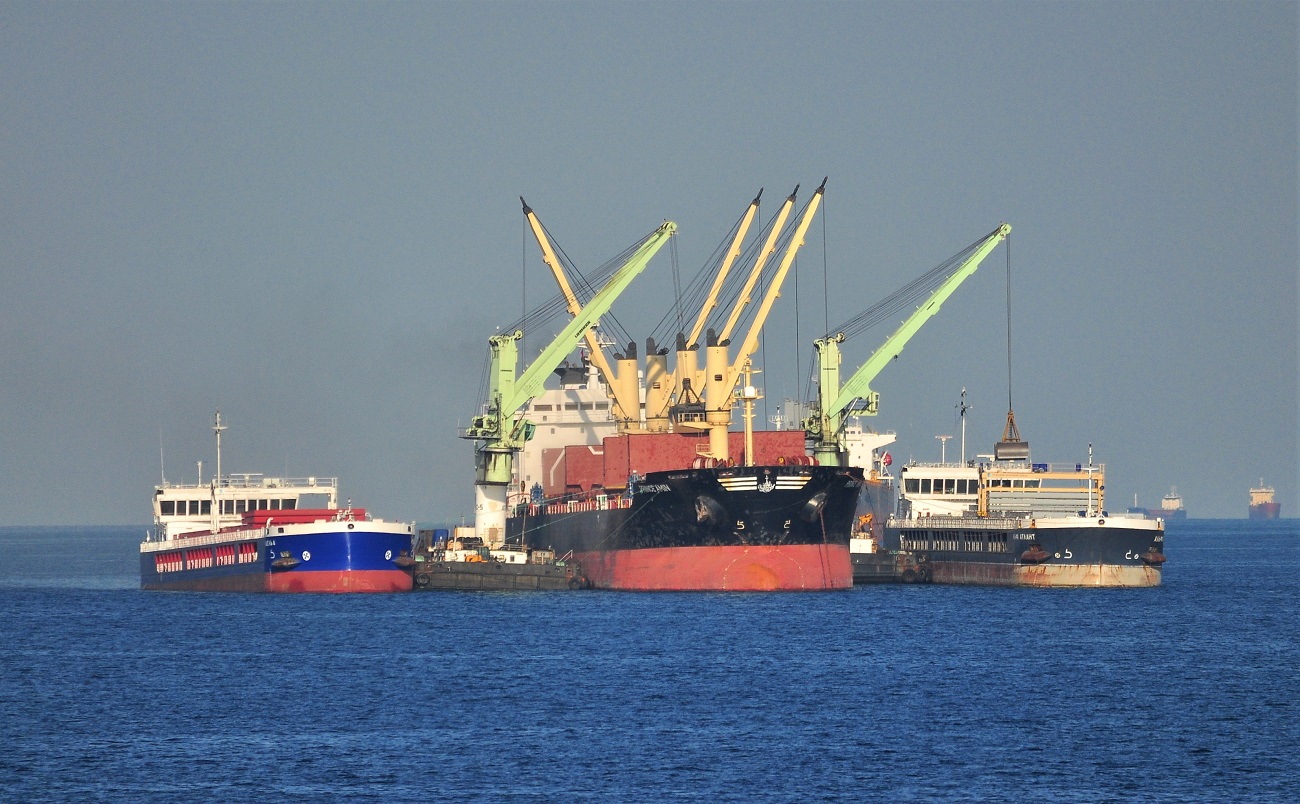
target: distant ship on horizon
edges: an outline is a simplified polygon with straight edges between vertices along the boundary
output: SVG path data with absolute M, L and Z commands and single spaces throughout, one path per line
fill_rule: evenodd
M 1152 518 L 1160 518 L 1166 520 L 1185 520 L 1187 516 L 1182 497 L 1178 494 L 1175 487 L 1171 487 L 1170 493 L 1162 497 L 1161 508 L 1151 509 L 1139 506 L 1136 493 L 1134 497 L 1134 505 L 1128 508 L 1128 514 L 1140 514 Z
M 1280 515 L 1280 503 L 1274 501 L 1274 489 L 1269 486 L 1265 486 L 1262 477 L 1258 486 L 1250 489 L 1250 502 L 1248 512 L 1248 519 L 1278 519 Z

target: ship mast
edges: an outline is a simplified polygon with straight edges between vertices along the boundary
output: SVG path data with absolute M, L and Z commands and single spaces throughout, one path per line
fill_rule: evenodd
M 218 410 L 215 415 L 215 423 L 213 427 L 216 437 L 216 456 L 217 460 L 216 467 L 216 475 L 213 481 L 219 485 L 222 477 L 221 464 L 221 432 L 229 428 L 222 424 L 220 411 Z
M 965 452 L 966 448 L 966 412 L 971 408 L 966 403 L 966 389 L 964 386 L 961 391 L 961 397 L 959 405 L 959 410 L 961 433 L 961 465 L 966 466 Z
M 744 384 L 737 392 L 738 398 L 743 401 L 744 435 L 744 466 L 754 466 L 754 447 L 753 432 L 754 402 L 762 398 L 758 391 L 752 384 L 752 374 L 760 372 L 752 368 L 752 362 L 747 360 L 743 368 Z
M 211 532 L 216 533 L 219 529 L 220 506 L 217 497 L 217 488 L 222 484 L 221 463 L 221 432 L 228 428 L 221 423 L 221 416 L 219 410 L 215 413 L 215 422 L 213 427 L 216 438 L 216 453 L 217 457 L 216 472 L 210 487 L 210 504 Z

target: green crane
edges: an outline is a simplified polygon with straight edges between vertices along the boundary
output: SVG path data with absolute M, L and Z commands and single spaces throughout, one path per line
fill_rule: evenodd
M 985 258 L 1010 232 L 1011 225 L 1003 223 L 974 247 L 973 251 L 870 357 L 841 387 L 839 345 L 846 339 L 843 332 L 813 342 L 819 358 L 820 378 L 818 398 L 804 424 L 818 462 L 824 465 L 840 465 L 844 460 L 839 440 L 846 421 L 846 412 L 852 405 L 857 413 L 876 415 L 879 409 L 879 394 L 870 389 L 870 384 L 889 362 L 898 356 L 908 342 L 967 278 L 973 274 Z M 853 405 L 860 400 L 865 404 Z
M 504 538 L 507 487 L 511 479 L 514 456 L 532 435 L 534 425 L 516 414 L 543 389 L 548 376 L 581 341 L 617 298 L 644 269 L 650 260 L 676 230 L 675 223 L 665 222 L 638 246 L 601 289 L 571 320 L 522 374 L 517 376 L 518 342 L 524 335 L 520 330 L 491 337 L 489 343 L 491 358 L 488 399 L 485 413 L 474 418 L 461 437 L 481 443 L 476 445 L 475 510 L 475 532 L 487 544 L 499 544 Z

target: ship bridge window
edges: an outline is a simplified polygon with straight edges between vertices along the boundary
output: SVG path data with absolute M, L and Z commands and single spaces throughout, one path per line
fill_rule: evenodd
M 234 501 L 226 499 L 225 500 L 221 500 L 220 513 L 224 515 L 234 514 Z
M 917 478 L 907 478 L 904 482 L 905 490 L 907 493 L 914 494 L 919 492 L 920 482 Z
M 532 408 L 536 411 L 551 411 L 554 407 L 550 404 L 535 404 Z
M 609 410 L 609 402 L 598 402 L 594 404 L 596 410 Z
M 234 513 L 239 514 L 243 514 L 246 510 L 246 500 L 240 499 L 234 501 Z
M 282 510 L 292 510 L 296 509 L 296 499 L 290 498 L 282 501 Z
M 932 485 L 931 479 L 927 478 L 921 478 L 921 493 L 926 494 L 931 493 Z
M 206 516 L 211 514 L 211 500 L 202 500 L 200 508 L 200 514 Z
M 160 504 L 161 515 L 167 516 L 174 515 L 175 511 L 175 505 L 173 500 L 163 500 Z
M 578 410 L 578 403 L 565 403 L 563 408 L 567 411 L 572 410 Z
M 594 403 L 589 402 L 581 403 L 581 410 L 594 410 Z
M 955 493 L 956 487 L 956 481 L 952 478 L 943 479 L 943 493 L 947 494 L 951 494 Z

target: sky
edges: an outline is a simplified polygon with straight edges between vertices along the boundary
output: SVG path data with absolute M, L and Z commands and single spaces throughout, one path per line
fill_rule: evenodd
M 1007 222 L 1011 224 L 1011 383 L 1007 371 L 1007 252 L 1001 245 L 873 384 L 883 401 L 872 427 L 897 433 L 896 459 L 939 460 L 941 433 L 960 437 L 955 407 L 966 388 L 968 457 L 1001 438 L 1009 398 L 1036 460 L 1106 463 L 1108 508 L 1158 504 L 1176 486 L 1191 517 L 1244 518 L 1251 485 L 1270 483 L 1286 516 L 1298 516 L 1297 6 L 1295 2 L 413 3 L 0 3 L 0 204 L 0 525 L 148 524 L 152 486 L 213 473 L 212 414 L 222 411 L 224 470 L 339 477 L 344 497 L 384 518 L 433 522 L 472 520 L 472 444 L 456 436 L 476 411 L 488 337 L 555 291 L 520 214 L 523 195 L 579 270 L 591 272 L 669 219 L 679 232 L 613 309 L 618 321 L 641 340 L 673 305 L 673 253 L 682 277 L 703 267 L 761 187 L 765 221 L 797 184 L 800 202 L 827 176 L 825 201 L 765 332 L 759 381 L 769 402 L 803 394 L 812 340 Z M 889 335 L 889 325 L 844 344 L 845 369 L 856 368 Z

